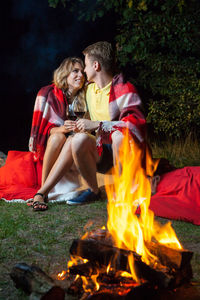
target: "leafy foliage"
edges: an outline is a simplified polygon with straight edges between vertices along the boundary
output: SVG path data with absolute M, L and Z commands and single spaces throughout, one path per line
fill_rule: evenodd
M 176 6 L 173 1 L 168 0 L 161 5 L 155 1 L 133 1 L 138 3 L 137 9 L 124 9 L 123 14 L 124 18 L 120 25 L 120 31 L 116 38 L 121 47 L 119 53 L 119 60 L 122 66 L 134 65 L 137 73 L 137 85 L 144 89 L 147 96 L 146 100 L 148 105 L 148 115 L 147 120 L 153 125 L 156 132 L 163 132 L 167 135 L 180 136 L 187 135 L 190 131 L 199 127 L 200 123 L 200 93 L 199 76 L 200 66 L 198 56 L 200 45 L 198 42 L 199 36 L 199 23 L 198 11 L 200 6 L 196 1 L 189 5 L 180 0 Z
M 56 8 L 59 2 L 63 2 L 62 3 L 65 8 L 65 5 L 66 1 L 64 0 L 48 0 L 50 8 L 51 7 Z
M 192 131 L 197 131 L 200 124 L 200 64 L 199 59 L 200 45 L 199 41 L 200 35 L 200 21 L 199 17 L 200 9 L 200 2 L 197 0 L 165 0 L 161 2 L 157 0 L 88 0 L 78 0 L 74 1 L 66 0 L 60 0 L 74 10 L 80 12 L 79 17 L 88 20 L 94 20 L 99 17 L 106 17 L 106 14 L 111 11 L 116 14 L 118 32 L 115 38 L 117 49 L 118 60 L 121 67 L 131 72 L 135 83 L 141 92 L 147 108 L 147 121 L 152 124 L 155 132 L 177 137 L 187 135 Z M 59 2 L 59 0 L 48 0 L 51 2 Z

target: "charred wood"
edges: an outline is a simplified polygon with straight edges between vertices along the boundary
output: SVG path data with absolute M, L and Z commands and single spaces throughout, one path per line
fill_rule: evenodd
M 56 284 L 52 278 L 50 277 L 43 271 L 38 267 L 34 265 L 30 266 L 25 263 L 19 263 L 15 265 L 11 271 L 10 276 L 14 282 L 16 287 L 21 289 L 26 293 L 30 295 L 30 299 L 35 299 L 48 300 L 55 299 L 59 300 L 63 300 L 65 296 L 65 294 L 64 290 L 60 287 L 56 286 Z
M 149 251 L 160 259 L 158 260 L 163 264 L 161 265 L 167 266 L 172 269 L 177 269 L 175 270 L 181 269 L 190 263 L 190 262 L 192 258 L 193 254 L 191 251 L 185 250 L 173 249 L 164 245 L 162 245 L 158 243 L 150 242 L 151 243 L 146 243 L 146 245 Z
M 126 271 L 130 272 L 128 264 L 128 256 L 131 254 L 134 258 L 134 265 L 136 273 L 139 278 L 148 280 L 153 285 L 157 285 L 161 287 L 166 287 L 173 286 L 174 282 L 173 276 L 169 273 L 167 268 L 161 266 L 160 269 L 156 269 L 152 268 L 143 262 L 141 261 L 141 257 L 135 252 L 117 248 L 109 245 L 104 245 L 98 241 L 91 239 L 86 240 L 74 240 L 71 246 L 70 251 L 71 254 L 77 256 L 88 259 L 91 264 L 99 265 L 100 270 L 104 266 L 108 266 L 110 262 L 112 268 L 116 270 Z
M 117 270 L 121 270 L 125 271 L 127 270 L 128 262 L 128 255 L 133 254 L 134 256 L 134 260 L 137 261 L 141 261 L 141 257 L 136 253 L 128 250 L 121 249 L 100 243 L 100 242 L 93 239 L 89 239 L 85 240 L 78 239 L 73 241 L 71 246 L 70 249 L 70 254 L 83 258 L 87 259 L 91 262 L 90 263 L 99 265 L 100 268 L 104 266 L 108 266 L 110 262 L 112 267 L 114 265 Z
M 97 274 L 98 266 L 95 266 L 95 264 L 92 264 L 89 262 L 81 264 L 80 264 L 69 267 L 69 273 L 72 275 L 77 275 L 84 276 L 89 277 L 87 276 L 95 275 Z
M 99 291 L 92 294 L 85 298 L 87 300 L 100 300 L 104 299 L 109 300 L 127 300 L 131 299 L 138 300 L 155 299 L 156 290 L 151 287 L 146 283 L 137 286 L 133 288 L 120 287 L 116 287 L 112 288 L 106 287 L 99 290 Z
M 193 254 L 193 252 L 183 249 L 174 249 L 164 245 L 154 242 L 145 242 L 145 244 L 149 251 L 154 255 L 158 257 L 161 264 L 170 268 L 171 269 L 173 269 L 177 270 L 182 268 L 190 262 L 192 258 Z M 88 238 L 91 239 L 97 240 L 101 243 L 108 245 L 113 245 L 114 243 L 112 237 L 108 231 L 104 229 L 99 229 L 95 231 L 92 231 L 88 234 Z
M 143 270 L 147 279 L 151 278 L 151 276 L 155 277 L 154 279 L 158 285 L 164 286 L 166 285 L 173 288 L 185 282 L 189 282 L 192 277 L 191 261 L 193 254 L 191 251 L 185 250 L 173 249 L 164 245 L 158 243 L 152 242 L 145 242 L 146 246 L 149 251 L 158 258 L 156 266 L 151 265 L 146 267 L 142 262 L 138 255 L 134 252 L 123 250 L 119 250 L 120 252 L 119 257 L 117 254 L 118 260 L 121 260 L 121 253 L 123 257 L 124 252 L 127 259 L 128 253 L 132 253 L 134 257 L 135 262 L 135 266 L 139 274 L 143 274 Z M 109 248 L 118 249 L 119 248 L 112 247 L 114 243 L 112 237 L 108 231 L 103 229 L 97 229 L 99 230 L 89 232 L 87 240 L 94 240 L 98 244 L 98 248 L 94 247 L 97 252 L 94 256 L 95 257 L 102 252 L 98 252 L 99 248 L 102 250 L 105 247 Z M 107 259 L 105 265 L 108 265 L 107 261 L 110 259 L 108 254 L 108 258 L 105 258 L 103 252 L 101 257 L 100 263 L 101 265 L 103 259 Z M 116 264 L 116 268 L 120 270 L 120 263 Z M 94 255 L 87 253 L 88 258 Z M 93 246 L 91 246 L 91 251 L 93 254 Z M 96 259 L 92 259 L 93 263 Z M 153 267 L 154 271 L 151 270 Z M 97 256 L 97 261 L 99 261 Z

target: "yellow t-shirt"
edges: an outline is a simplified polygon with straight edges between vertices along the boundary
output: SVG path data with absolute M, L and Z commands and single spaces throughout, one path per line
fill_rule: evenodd
M 95 82 L 88 85 L 86 93 L 86 100 L 91 120 L 94 121 L 110 121 L 109 106 L 109 98 L 111 85 L 111 81 L 108 85 L 101 89 L 99 89 Z

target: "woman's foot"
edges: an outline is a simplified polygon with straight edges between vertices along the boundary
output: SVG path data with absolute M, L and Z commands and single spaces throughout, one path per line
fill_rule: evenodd
M 48 209 L 48 206 L 46 202 L 47 202 L 47 197 L 41 193 L 36 193 L 33 198 L 33 202 L 32 207 L 33 207 L 33 211 L 44 211 Z

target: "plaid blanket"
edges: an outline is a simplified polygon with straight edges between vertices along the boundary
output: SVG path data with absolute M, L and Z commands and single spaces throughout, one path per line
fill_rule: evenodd
M 33 152 L 35 161 L 39 159 L 43 159 L 44 151 L 45 151 L 46 145 L 50 130 L 54 127 L 63 125 L 66 117 L 67 100 L 61 89 L 58 89 L 54 84 L 41 88 L 37 95 L 34 108 L 32 123 L 31 133 L 29 141 L 29 151 Z
M 130 133 L 133 137 L 139 144 L 143 144 L 145 140 L 146 130 L 146 121 L 144 116 L 141 110 L 141 100 L 137 92 L 135 87 L 129 82 L 125 83 L 122 74 L 119 74 L 114 77 L 112 81 L 109 100 L 109 110 L 111 121 L 104 121 L 100 123 L 100 126 L 97 132 L 97 147 L 100 155 L 101 153 L 102 143 L 111 143 L 111 134 L 116 130 L 124 131 L 122 129 L 128 128 Z

